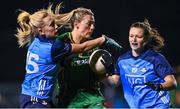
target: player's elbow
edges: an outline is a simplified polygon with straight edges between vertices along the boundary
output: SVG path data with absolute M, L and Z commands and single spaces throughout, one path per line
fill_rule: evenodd
M 175 78 L 174 75 L 168 75 L 164 78 L 165 82 L 163 85 L 164 85 L 164 89 L 167 90 L 172 90 L 176 88 L 177 87 L 177 83 Z
M 177 87 L 177 83 L 175 79 L 173 80 L 172 81 L 171 89 L 176 89 Z
M 169 81 L 171 83 L 170 87 L 171 85 L 170 89 L 172 90 L 176 88 L 177 88 L 177 82 L 174 76 L 172 75 Z

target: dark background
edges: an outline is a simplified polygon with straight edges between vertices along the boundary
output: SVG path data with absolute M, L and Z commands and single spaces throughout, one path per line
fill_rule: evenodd
M 179 59 L 180 53 L 179 46 L 180 38 L 179 33 L 180 29 L 179 25 L 180 25 L 180 0 L 63 0 L 64 7 L 62 10 L 63 12 L 67 12 L 71 10 L 80 6 L 83 7 L 90 8 L 94 12 L 95 16 L 95 34 L 99 34 L 103 33 L 116 40 L 120 44 L 124 47 L 123 53 L 129 49 L 128 36 L 128 32 L 130 24 L 137 21 L 143 21 L 146 17 L 153 27 L 157 28 L 159 32 L 165 39 L 166 44 L 165 48 L 162 52 L 166 57 L 172 66 L 180 65 L 180 57 Z M 27 48 L 19 48 L 18 46 L 16 37 L 14 35 L 16 32 L 17 22 L 18 8 L 30 12 L 34 12 L 42 8 L 46 8 L 50 2 L 56 4 L 62 2 L 62 0 L 4 0 L 2 1 L 0 7 L 0 15 L 1 13 L 0 19 L 1 23 L 0 24 L 0 51 L 1 49 L 0 56 L 1 60 L 0 62 L 1 70 L 0 83 L 7 82 L 20 82 L 24 79 L 25 69 L 26 52 Z

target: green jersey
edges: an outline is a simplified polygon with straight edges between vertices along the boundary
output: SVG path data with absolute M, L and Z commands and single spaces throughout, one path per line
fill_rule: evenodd
M 96 80 L 97 80 L 95 75 L 93 71 L 90 69 L 89 64 L 89 57 L 93 50 L 91 50 L 86 52 L 78 54 L 72 54 L 65 59 L 64 68 L 64 70 L 60 73 L 64 73 L 62 75 L 63 82 L 65 82 L 73 89 L 89 88 L 96 84 Z M 72 42 L 71 39 L 71 35 L 68 31 L 68 33 L 63 34 L 57 38 L 60 38 L 66 42 Z
M 65 105 L 61 107 L 66 107 L 76 96 L 77 94 L 78 96 L 79 91 L 84 91 L 89 93 L 90 92 L 90 94 L 89 98 L 95 98 L 90 96 L 96 96 L 94 97 L 98 99 L 96 100 L 102 102 L 104 98 L 98 97 L 102 95 L 101 94 L 99 91 L 99 82 L 96 80 L 98 80 L 94 73 L 89 66 L 89 59 L 90 55 L 95 49 L 94 50 L 90 50 L 86 52 L 78 54 L 71 54 L 70 56 L 66 57 L 64 65 L 64 70 L 61 72 L 60 73 L 59 79 L 60 89 L 60 104 L 61 104 Z M 71 33 L 67 32 L 69 33 L 62 34 L 61 36 L 57 37 L 66 42 L 68 42 L 72 43 Z M 96 101 L 92 100 L 95 102 L 97 102 Z M 82 106 L 81 106 L 79 107 L 84 107 Z M 93 93 L 91 93 L 92 92 L 93 90 Z

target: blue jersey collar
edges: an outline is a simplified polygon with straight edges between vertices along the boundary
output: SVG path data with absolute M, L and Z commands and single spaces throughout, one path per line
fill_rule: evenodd
M 132 55 L 132 51 L 129 52 L 129 54 L 132 58 L 137 59 L 141 57 L 147 56 L 145 55 L 147 54 L 151 51 L 153 50 L 149 49 L 144 49 L 144 50 L 139 56 L 135 57 Z
M 37 38 L 42 42 L 53 42 L 55 39 L 55 37 L 51 38 L 48 38 L 44 36 L 39 36 L 41 35 L 35 37 Z

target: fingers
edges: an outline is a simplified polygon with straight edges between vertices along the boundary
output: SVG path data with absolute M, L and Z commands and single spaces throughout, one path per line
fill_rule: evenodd
M 148 82 L 144 84 L 146 85 L 153 89 L 154 90 L 161 90 L 161 84 L 156 84 L 151 82 Z

